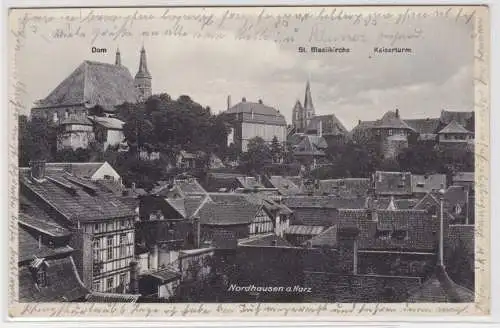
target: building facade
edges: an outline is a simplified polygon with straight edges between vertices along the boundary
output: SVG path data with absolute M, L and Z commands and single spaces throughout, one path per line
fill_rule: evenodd
M 234 143 L 241 151 L 246 152 L 248 148 L 248 142 L 255 137 L 259 137 L 270 144 L 275 136 L 279 142 L 283 143 L 286 141 L 287 129 L 285 118 L 279 111 L 272 107 L 266 105 L 260 100 L 256 103 L 247 101 L 244 97 L 241 102 L 228 109 L 225 113 L 233 122 L 231 138 L 233 139 Z

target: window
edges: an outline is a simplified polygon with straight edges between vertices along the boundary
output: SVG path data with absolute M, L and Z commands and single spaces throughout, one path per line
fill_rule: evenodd
M 96 233 L 99 232 L 99 224 L 95 224 L 94 229 L 94 230 Z
M 37 273 L 37 283 L 39 287 L 46 287 L 47 285 L 47 281 L 46 272 L 44 268 L 40 268 L 38 272 Z
M 120 274 L 119 279 L 119 285 L 124 286 L 125 284 L 126 278 L 126 274 Z
M 417 187 L 422 188 L 426 185 L 425 184 L 420 182 L 419 181 L 416 185 Z
M 108 180 L 113 181 L 114 179 L 112 176 L 108 175 L 104 175 L 104 180 Z
M 107 260 L 112 260 L 113 258 L 113 238 L 112 236 L 107 238 Z
M 93 247 L 94 261 L 100 261 L 101 259 L 100 250 L 99 239 L 94 239 L 93 242 Z
M 120 235 L 120 241 L 119 239 L 120 245 L 120 257 L 125 257 L 127 255 L 126 252 L 127 246 L 126 237 L 127 237 L 125 233 L 121 234 Z
M 111 277 L 107 279 L 107 289 L 108 291 L 114 287 L 114 277 Z
M 393 130 L 391 129 L 388 130 L 388 135 L 391 136 L 393 135 Z
M 121 224 L 122 228 L 126 228 L 127 226 L 127 224 L 128 220 L 121 220 Z
M 96 292 L 100 291 L 101 287 L 101 282 L 99 281 L 94 281 L 93 284 L 93 291 L 98 291 Z
M 107 226 L 107 231 L 110 232 L 108 231 L 113 231 L 114 229 L 112 221 L 111 223 L 108 223 Z

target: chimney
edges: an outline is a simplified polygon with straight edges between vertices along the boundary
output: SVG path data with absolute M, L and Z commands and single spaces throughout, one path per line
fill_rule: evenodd
M 117 48 L 115 59 L 115 65 L 117 66 L 121 66 L 121 56 L 119 48 Z
M 131 188 L 134 193 L 136 190 L 136 184 L 134 181 L 131 185 Z
M 322 122 L 320 119 L 319 124 L 319 131 L 318 133 L 319 137 L 322 137 L 322 131 L 323 133 L 322 129 L 323 130 Z
M 263 103 L 262 99 L 259 99 L 258 102 L 259 104 L 263 104 Z
M 130 262 L 130 278 L 129 293 L 134 294 L 138 294 L 139 292 L 139 283 L 138 279 L 139 275 L 139 267 L 138 263 L 135 259 Z
M 193 227 L 194 243 L 194 247 L 197 248 L 195 249 L 200 248 L 200 235 L 201 231 L 200 218 L 197 216 L 193 218 Z
M 401 117 L 399 115 L 399 110 L 400 109 L 396 108 L 395 113 L 396 118 L 397 118 Z
M 358 125 L 361 125 L 361 120 L 358 120 Z
M 244 96 L 242 99 L 242 102 L 246 102 L 246 98 Z
M 158 245 L 155 244 L 151 250 L 150 249 L 149 260 L 149 270 L 152 271 L 156 271 L 158 267 Z
M 231 95 L 228 95 L 227 98 L 227 109 L 231 108 Z
M 37 181 L 43 181 L 45 178 L 45 160 L 35 160 L 30 162 L 31 170 L 31 177 Z

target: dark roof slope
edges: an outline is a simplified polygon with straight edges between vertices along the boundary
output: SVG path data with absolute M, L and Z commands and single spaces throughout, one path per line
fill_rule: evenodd
M 439 118 L 426 118 L 424 119 L 405 119 L 404 122 L 405 122 L 412 128 L 417 132 L 421 134 L 432 134 L 437 133 L 437 130 L 440 124 L 440 122 Z
M 404 121 L 398 116 L 396 112 L 389 111 L 384 114 L 382 118 L 376 121 L 373 127 L 375 128 L 392 129 L 398 129 L 415 130 L 411 127 Z
M 44 203 L 57 211 L 73 223 L 77 221 L 96 221 L 105 220 L 122 217 L 131 217 L 135 216 L 135 211 L 122 202 L 119 197 L 111 193 L 103 192 L 100 186 L 91 181 L 82 179 L 71 175 L 65 172 L 57 170 L 46 170 L 46 179 L 42 182 L 38 182 L 31 179 L 29 170 L 21 170 L 19 172 L 21 187 L 30 193 L 35 195 L 37 200 Z
M 96 105 L 100 105 L 107 111 L 114 111 L 114 107 L 126 102 L 135 103 L 137 100 L 137 91 L 134 85 L 134 81 L 127 67 L 92 61 L 84 61 L 44 99 L 40 101 L 39 107 L 49 107 L 65 105 L 78 105 L 87 104 L 91 106 Z
M 376 194 L 381 195 L 410 195 L 412 192 L 412 187 L 411 172 L 396 172 L 376 171 L 374 179 L 375 181 L 375 190 Z
M 448 125 L 438 132 L 438 134 L 456 133 L 461 134 L 472 134 L 472 132 L 466 129 L 461 125 L 454 120 L 452 120 Z
M 453 111 L 441 110 L 440 120 L 442 124 L 448 124 L 453 120 L 463 126 L 466 126 L 469 119 L 470 120 L 474 115 L 474 111 Z
M 344 125 L 340 121 L 333 113 L 328 115 L 318 115 L 311 118 L 309 124 L 307 128 L 307 132 L 312 132 L 319 133 L 320 127 L 320 121 L 321 123 L 321 129 L 323 135 L 340 135 L 345 134 L 348 132 Z

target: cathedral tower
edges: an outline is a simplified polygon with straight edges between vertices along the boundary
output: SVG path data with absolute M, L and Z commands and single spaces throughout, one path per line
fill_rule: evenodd
M 304 123 L 306 129 L 309 124 L 310 120 L 315 116 L 315 111 L 312 99 L 309 80 L 308 79 L 306 86 L 305 96 L 304 103 L 304 112 L 303 110 L 304 116 Z
M 148 70 L 147 65 L 146 52 L 143 45 L 140 54 L 140 59 L 139 68 L 134 80 L 134 84 L 139 94 L 139 100 L 144 101 L 152 95 L 152 89 L 151 85 L 152 79 L 151 75 Z

